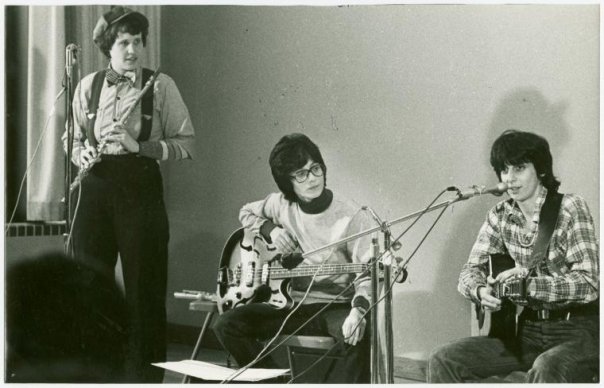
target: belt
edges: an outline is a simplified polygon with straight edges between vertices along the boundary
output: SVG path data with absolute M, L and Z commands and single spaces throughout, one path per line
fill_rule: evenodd
M 524 318 L 529 321 L 536 321 L 559 320 L 569 320 L 572 314 L 569 310 L 553 310 L 543 309 L 535 310 L 529 309 L 528 313 L 522 314 Z
M 525 308 L 520 316 L 529 321 L 539 321 L 568 320 L 573 317 L 580 316 L 599 315 L 599 304 L 593 302 L 586 305 L 578 306 L 566 309 L 553 310 L 551 309 L 537 309 Z

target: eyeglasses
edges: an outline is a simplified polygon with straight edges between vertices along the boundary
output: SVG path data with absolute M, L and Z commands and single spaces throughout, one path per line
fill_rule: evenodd
M 296 171 L 293 175 L 289 176 L 294 179 L 299 183 L 303 183 L 304 182 L 308 179 L 309 173 L 312 173 L 315 177 L 319 177 L 323 176 L 323 168 L 321 164 L 315 164 L 310 167 L 310 169 L 303 169 Z

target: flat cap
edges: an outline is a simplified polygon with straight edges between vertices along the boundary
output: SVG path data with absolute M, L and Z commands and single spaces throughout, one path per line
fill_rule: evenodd
M 146 17 L 142 14 L 138 12 L 134 11 L 129 8 L 121 6 L 112 6 L 110 10 L 102 15 L 97 22 L 97 23 L 93 30 L 93 38 L 94 42 L 98 45 L 100 43 L 100 39 L 103 34 L 112 24 L 117 22 L 123 19 L 128 16 L 136 18 L 140 20 L 145 28 L 148 28 L 148 21 Z

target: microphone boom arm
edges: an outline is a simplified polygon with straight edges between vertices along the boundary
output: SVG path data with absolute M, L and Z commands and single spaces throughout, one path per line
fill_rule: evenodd
M 484 193 L 501 194 L 508 187 L 501 183 L 495 189 L 485 190 L 475 188 L 471 195 L 464 195 L 459 189 L 457 197 L 450 199 L 388 222 L 381 222 L 377 214 L 367 207 L 363 207 L 366 211 L 368 208 L 379 225 L 357 233 L 337 241 L 307 252 L 302 255 L 304 257 L 320 252 L 357 239 L 370 234 L 380 231 L 384 232 L 384 244 L 387 249 L 390 244 L 390 239 L 389 230 L 390 226 L 415 218 L 426 213 L 446 207 L 456 203 Z M 377 329 L 377 309 L 372 309 L 372 320 L 370 338 L 371 343 L 370 366 L 371 384 L 380 383 L 380 369 L 383 370 L 384 384 L 394 384 L 393 367 L 393 351 L 392 342 L 393 338 L 392 327 L 392 303 L 390 294 L 386 294 L 384 301 L 384 314 L 386 318 L 384 335 L 386 344 L 384 365 L 381 369 L 378 352 L 378 348 Z M 377 298 L 377 260 L 378 256 L 377 239 L 372 239 L 374 247 L 374 252 L 372 260 L 371 285 L 374 298 Z M 384 265 L 384 289 L 389 289 L 391 280 L 390 265 Z
M 311 251 L 306 252 L 301 256 L 306 257 L 351 241 L 353 241 L 361 237 L 383 230 L 383 228 L 388 228 L 393 225 L 403 222 L 416 217 L 423 213 L 431 212 L 464 200 L 469 198 L 457 197 L 440 203 L 393 220 L 391 221 L 386 221 L 381 225 L 365 230 L 318 248 Z

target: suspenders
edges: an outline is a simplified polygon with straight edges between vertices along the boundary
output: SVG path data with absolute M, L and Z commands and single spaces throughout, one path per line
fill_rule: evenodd
M 141 104 L 141 132 L 137 140 L 140 141 L 147 141 L 150 135 L 152 126 L 153 108 L 154 87 L 151 87 L 147 93 L 143 97 Z M 143 68 L 142 77 L 142 81 L 141 85 L 145 85 L 154 72 L 151 69 Z
M 94 75 L 91 92 L 91 97 L 88 106 L 87 118 L 88 120 L 86 130 L 86 137 L 88 140 L 90 145 L 95 148 L 97 147 L 97 143 L 96 139 L 94 135 L 94 128 L 100 95 L 102 87 L 104 82 L 106 70 L 101 70 Z
M 87 121 L 85 137 L 89 140 L 90 145 L 96 148 L 97 142 L 94 133 L 94 129 L 101 91 L 104 83 L 106 70 L 102 70 L 95 73 L 91 88 L 91 96 L 88 104 L 89 110 L 87 114 Z M 154 88 L 149 88 L 149 90 L 143 97 L 141 103 L 141 131 L 137 140 L 142 141 L 148 140 L 151 132 L 152 125 Z M 153 73 L 151 69 L 142 68 L 142 84 L 144 86 Z

